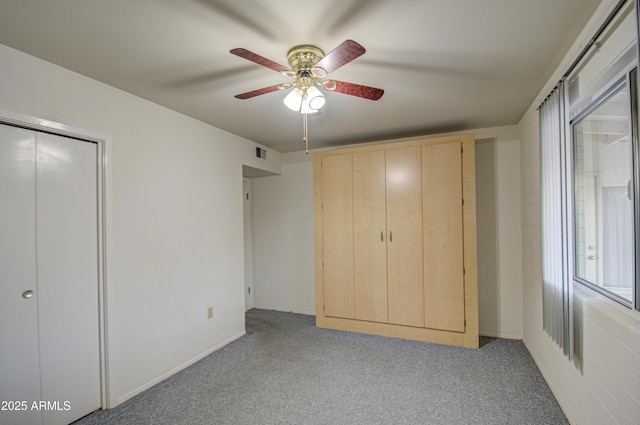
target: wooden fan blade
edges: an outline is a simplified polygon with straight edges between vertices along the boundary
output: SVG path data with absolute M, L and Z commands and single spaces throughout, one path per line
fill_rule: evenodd
M 317 63 L 314 67 L 318 67 L 323 69 L 328 73 L 332 72 L 362 55 L 366 52 L 365 48 L 358 43 L 352 40 L 347 40 L 333 50 Z
M 230 53 L 253 62 L 257 64 L 271 69 L 278 72 L 283 71 L 291 71 L 290 69 L 255 53 L 243 48 L 237 48 L 230 50 Z
M 340 93 L 363 98 L 376 101 L 381 98 L 384 93 L 383 89 L 376 88 L 345 82 L 339 81 L 335 81 L 337 85 L 334 91 Z
M 280 84 L 276 85 L 266 87 L 248 92 L 236 95 L 234 97 L 238 99 L 247 99 L 255 97 L 260 95 L 267 94 L 272 92 L 277 91 L 280 89 Z

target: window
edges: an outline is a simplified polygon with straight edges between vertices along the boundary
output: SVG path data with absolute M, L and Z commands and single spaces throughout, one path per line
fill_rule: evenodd
M 566 171 L 567 213 L 570 278 L 626 306 L 640 310 L 640 271 L 638 267 L 640 255 L 640 225 L 638 151 L 638 112 L 636 107 L 638 98 L 637 70 L 638 62 L 637 44 L 638 32 L 633 2 L 627 2 L 600 37 L 592 50 L 567 78 L 566 119 L 568 126 Z
M 633 161 L 632 113 L 631 100 L 635 93 L 630 91 L 626 77 L 617 82 L 572 122 L 573 184 L 574 259 L 576 280 L 626 305 L 633 306 L 636 275 L 635 253 L 636 248 L 634 207 L 635 203 Z M 629 79 L 636 77 L 636 71 L 629 74 Z
M 640 310 L 640 148 L 638 140 L 638 26 L 636 21 L 635 2 L 621 0 L 578 59 L 539 108 L 540 130 L 543 321 L 544 329 L 571 359 L 573 335 L 571 299 L 573 283 L 586 286 L 630 308 Z

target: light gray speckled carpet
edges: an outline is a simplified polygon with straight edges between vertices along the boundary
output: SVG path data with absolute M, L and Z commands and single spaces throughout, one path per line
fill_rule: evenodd
M 146 424 L 414 424 L 569 424 L 522 341 L 481 338 L 481 349 L 474 350 L 320 329 L 314 327 L 314 316 L 253 309 L 246 314 L 246 335 L 195 364 L 112 410 L 97 412 L 78 421 L 76 425 L 113 424 L 141 425 Z

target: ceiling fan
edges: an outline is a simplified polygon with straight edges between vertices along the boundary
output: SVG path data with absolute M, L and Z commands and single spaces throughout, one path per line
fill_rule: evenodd
M 308 154 L 307 115 L 317 113 L 325 104 L 324 94 L 317 88 L 358 97 L 375 101 L 381 98 L 384 93 L 383 89 L 330 79 L 324 79 L 327 75 L 364 54 L 366 50 L 358 43 L 352 40 L 347 40 L 326 55 L 319 47 L 311 45 L 298 45 L 290 49 L 287 55 L 288 68 L 244 48 L 230 49 L 230 53 L 281 73 L 283 75 L 294 79 L 293 83 L 282 83 L 236 95 L 237 99 L 247 99 L 281 90 L 292 89 L 283 101 L 288 108 L 303 115 L 303 139 Z

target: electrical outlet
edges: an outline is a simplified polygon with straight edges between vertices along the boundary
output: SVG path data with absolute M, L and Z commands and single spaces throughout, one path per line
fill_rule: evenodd
M 213 316 L 213 309 L 210 305 L 210 307 L 208 307 L 207 311 L 207 315 L 208 319 L 211 319 Z

